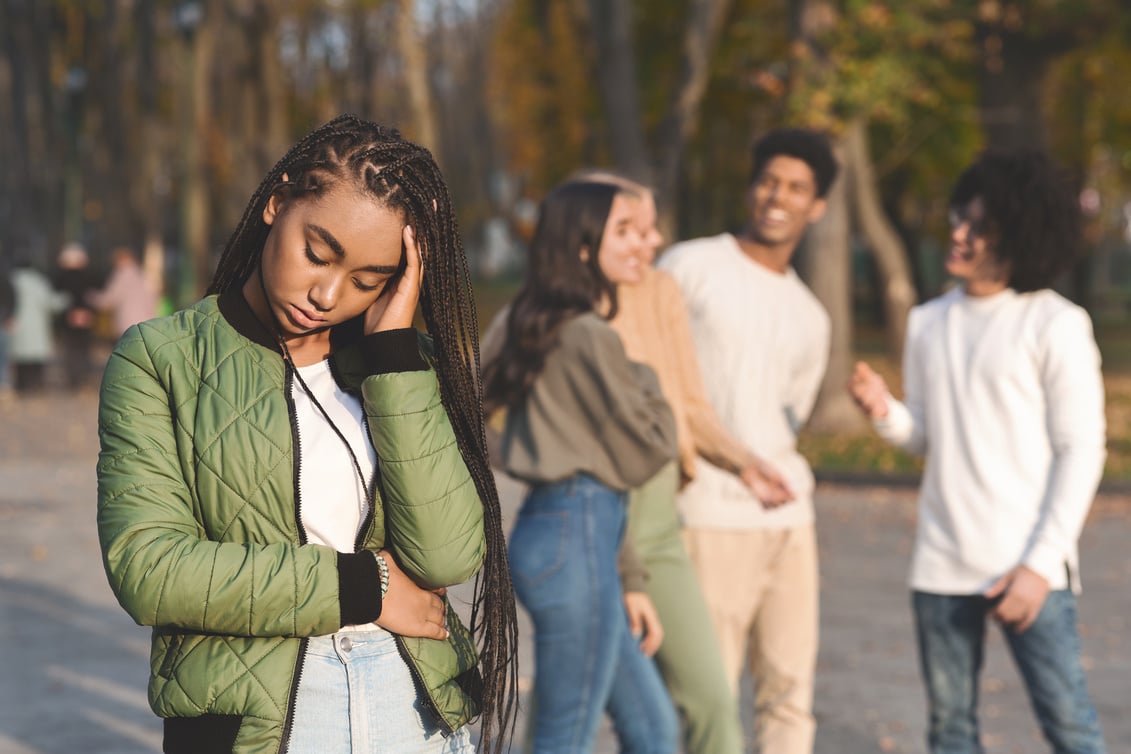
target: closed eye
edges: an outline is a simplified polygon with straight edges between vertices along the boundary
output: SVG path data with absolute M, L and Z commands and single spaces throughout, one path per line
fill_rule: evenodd
M 314 252 L 308 243 L 305 248 L 305 254 L 309 262 L 317 266 L 325 266 L 330 264 L 330 262 L 323 260 L 313 253 Z
M 355 277 L 353 280 L 354 285 L 360 290 L 364 292 L 372 292 L 378 290 L 385 281 L 376 284 L 370 285 L 364 283 Z

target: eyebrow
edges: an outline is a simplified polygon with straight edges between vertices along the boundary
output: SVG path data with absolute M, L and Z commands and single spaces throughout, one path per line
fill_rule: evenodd
M 309 223 L 308 228 L 318 235 L 331 249 L 339 258 L 343 258 L 347 255 L 339 241 L 326 229 L 316 224 Z M 360 271 L 365 271 L 372 272 L 376 274 L 395 274 L 399 269 L 399 265 L 371 265 L 360 268 Z

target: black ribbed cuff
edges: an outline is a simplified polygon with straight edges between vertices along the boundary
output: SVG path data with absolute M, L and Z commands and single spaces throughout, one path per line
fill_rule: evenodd
M 374 333 L 366 336 L 361 342 L 360 349 L 369 374 L 379 374 L 427 370 L 428 366 L 420 353 L 417 331 L 413 328 L 404 328 Z
M 382 599 L 380 585 L 380 571 L 374 553 L 367 551 L 356 553 L 338 553 L 337 561 L 339 582 L 339 596 L 342 625 L 361 625 L 373 622 L 380 616 L 382 609 Z

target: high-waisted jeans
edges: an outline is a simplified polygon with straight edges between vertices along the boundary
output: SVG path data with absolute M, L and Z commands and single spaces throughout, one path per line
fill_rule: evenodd
M 609 706 L 623 752 L 669 754 L 677 748 L 678 721 L 655 664 L 641 653 L 627 626 L 616 555 L 625 529 L 625 497 L 588 475 L 577 475 L 561 482 L 533 486 L 524 503 L 514 527 L 509 548 L 511 570 L 517 596 L 533 620 L 535 631 L 535 698 L 533 749 L 536 754 L 581 754 L 592 750 L 605 706 Z M 618 700 L 610 700 L 616 677 Z
M 433 713 L 427 709 L 406 662 L 400 654 L 392 634 L 382 630 L 362 630 L 309 638 L 298 689 L 291 737 L 287 751 L 293 754 L 377 754 L 381 752 L 404 754 L 472 754 L 474 748 L 466 725 L 445 738 Z

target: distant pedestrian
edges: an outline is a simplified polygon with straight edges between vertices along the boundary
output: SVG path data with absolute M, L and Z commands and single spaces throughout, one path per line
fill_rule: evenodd
M 89 294 L 96 288 L 89 262 L 89 256 L 82 245 L 74 242 L 65 245 L 59 255 L 53 282 L 55 289 L 69 296 L 67 306 L 59 315 L 56 330 L 58 334 L 62 369 L 67 385 L 72 389 L 82 388 L 88 381 L 92 372 L 91 351 L 94 334 L 95 312 L 88 300 Z
M 15 295 L 10 272 L 0 265 L 0 403 L 11 401 L 12 395 L 12 377 L 10 363 L 11 337 L 14 329 Z
M 678 720 L 659 673 L 628 630 L 617 555 L 625 533 L 626 493 L 651 478 L 678 455 L 675 420 L 650 367 L 629 361 L 619 337 L 606 320 L 616 312 L 616 285 L 641 280 L 640 235 L 635 220 L 637 194 L 609 183 L 573 182 L 556 187 L 544 200 L 530 249 L 526 278 L 511 307 L 501 350 L 484 368 L 484 386 L 488 407 L 507 407 L 500 456 L 505 471 L 530 485 L 511 535 L 510 562 L 516 593 L 534 621 L 535 661 L 532 747 L 539 754 L 581 754 L 591 751 L 607 705 L 624 751 L 670 754 L 678 747 Z M 615 685 L 625 703 L 610 704 Z
M 98 309 L 112 312 L 114 338 L 120 337 L 131 325 L 157 317 L 158 295 L 149 282 L 133 250 L 125 246 L 116 248 L 112 255 L 112 271 L 104 287 L 100 290 L 91 292 L 87 298 L 88 303 Z
M 504 752 L 515 707 L 516 620 L 498 498 L 484 449 L 470 276 L 446 185 L 429 151 L 376 124 L 343 115 L 305 135 L 264 177 L 227 244 L 206 297 L 181 312 L 133 326 L 117 341 L 101 388 L 98 527 L 106 572 L 118 600 L 136 621 L 154 628 L 149 703 L 164 720 L 164 751 L 217 754 L 286 751 L 290 754 L 470 754 L 475 749 L 467 723 L 479 717 L 483 752 Z M 478 575 L 470 630 L 450 606 L 445 589 Z M 430 335 L 412 328 L 419 307 Z
M 14 289 L 15 309 L 11 341 L 11 359 L 14 370 L 14 386 L 18 393 L 28 394 L 42 391 L 46 385 L 47 366 L 55 354 L 53 331 L 53 318 L 67 306 L 67 295 L 54 290 L 48 278 L 34 266 L 28 257 L 18 260 L 12 276 L 12 284 Z
M 998 622 L 1022 676 L 1046 739 L 1057 754 L 1102 754 L 1106 749 L 1081 662 L 1075 595 L 1080 589 L 1077 541 L 1101 477 L 1105 456 L 1104 394 L 1099 355 L 1088 314 L 1049 288 L 1070 265 L 1081 243 L 1081 212 L 1071 181 L 1043 153 L 1016 151 L 986 153 L 962 173 L 951 195 L 951 244 L 945 268 L 960 283 L 947 293 L 910 311 L 904 354 L 902 403 L 891 396 L 884 380 L 864 363 L 857 364 L 849 390 L 884 439 L 927 459 L 919 494 L 919 522 L 910 578 L 922 671 L 929 703 L 928 745 L 934 754 L 982 752 L 976 708 L 987 618 Z
M 658 266 L 675 278 L 684 296 L 706 393 L 728 431 L 781 472 L 795 500 L 776 507 L 728 469 L 699 462 L 697 477 L 682 490 L 679 501 L 688 553 L 701 581 L 733 692 L 737 693 L 744 666 L 754 675 L 754 749 L 767 754 L 809 754 L 816 730 L 812 708 L 818 641 L 818 563 L 812 471 L 797 449 L 797 435 L 812 411 L 828 360 L 830 337 L 829 315 L 789 264 L 807 229 L 823 215 L 826 195 L 839 169 L 825 136 L 803 129 L 779 129 L 766 134 L 754 145 L 750 183 L 744 198 L 748 222 L 737 236 L 727 233 L 676 244 L 662 256 Z

